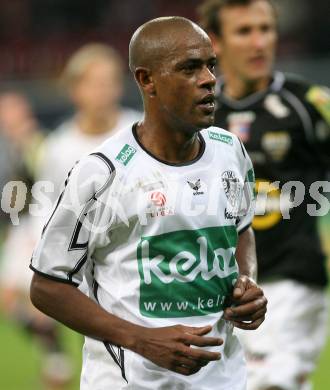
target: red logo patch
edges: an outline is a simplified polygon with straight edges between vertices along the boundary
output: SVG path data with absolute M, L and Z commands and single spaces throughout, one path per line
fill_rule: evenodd
M 158 191 L 151 193 L 150 199 L 154 205 L 160 207 L 164 206 L 166 202 L 166 198 L 164 194 L 161 192 Z

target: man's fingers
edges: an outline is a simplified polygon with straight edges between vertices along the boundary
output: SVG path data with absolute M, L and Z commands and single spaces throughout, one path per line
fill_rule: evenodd
M 267 311 L 266 307 L 251 314 L 246 316 L 236 317 L 235 316 L 234 321 L 238 322 L 239 321 L 254 321 L 260 318 L 264 317 Z
M 262 310 L 266 308 L 267 303 L 267 299 L 263 296 L 259 297 L 261 298 L 256 299 L 251 302 L 237 306 L 225 309 L 225 319 L 230 320 L 234 320 L 239 317 L 243 317 L 251 315 L 260 310 Z
M 184 346 L 179 350 L 178 354 L 186 357 L 190 359 L 196 360 L 200 362 L 204 362 L 209 363 L 207 362 L 213 361 L 220 360 L 221 356 L 222 355 L 218 352 L 213 352 L 207 351 L 200 349 L 192 348 L 185 346 Z
M 185 334 L 182 339 L 182 343 L 183 342 L 187 345 L 192 345 L 200 347 L 214 346 L 218 346 L 223 344 L 223 340 L 219 338 L 213 337 L 205 337 L 197 336 L 189 334 Z
M 186 333 L 194 335 L 198 335 L 201 336 L 209 333 L 212 329 L 212 327 L 208 325 L 209 326 L 201 327 L 194 327 L 182 326 L 182 330 Z
M 259 297 L 264 296 L 263 290 L 261 288 L 257 287 L 253 287 L 246 290 L 243 295 L 238 298 L 234 296 L 233 298 L 234 302 L 238 304 L 242 304 L 247 303 L 259 298 Z
M 265 317 L 262 317 L 255 321 L 249 322 L 244 322 L 232 321 L 232 324 L 236 327 L 245 330 L 254 330 L 258 328 L 262 323 L 264 321 Z
M 183 366 L 188 367 L 193 369 L 202 367 L 209 363 L 209 361 L 192 359 L 186 357 L 182 355 L 179 355 L 177 359 L 174 361 L 174 365 L 177 366 Z
M 240 278 L 239 277 L 235 284 L 233 292 L 233 297 L 234 299 L 238 299 L 244 294 L 246 287 L 246 283 Z

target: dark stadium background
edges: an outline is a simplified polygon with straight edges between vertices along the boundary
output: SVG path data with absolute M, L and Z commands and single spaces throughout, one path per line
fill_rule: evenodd
M 0 90 L 13 86 L 23 90 L 31 98 L 38 116 L 46 128 L 53 128 L 70 110 L 67 101 L 60 91 L 55 82 L 68 56 L 82 44 L 93 41 L 105 42 L 115 47 L 127 59 L 129 39 L 135 29 L 144 22 L 157 16 L 172 15 L 182 15 L 196 20 L 195 9 L 201 1 L 195 0 L 113 0 L 0 0 Z M 330 8 L 328 0 L 274 0 L 279 9 L 280 30 L 281 36 L 278 54 L 279 69 L 301 73 L 310 79 L 325 84 L 330 85 L 330 22 Z M 140 98 L 132 78 L 127 74 L 127 86 L 124 102 L 132 106 L 140 106 Z
M 169 15 L 182 15 L 196 20 L 195 9 L 201 1 L 194 0 L 51 0 L 0 0 L 0 92 L 12 88 L 20 90 L 28 96 L 41 123 L 50 131 L 70 113 L 71 108 L 57 81 L 64 63 L 70 54 L 81 45 L 88 42 L 105 42 L 119 50 L 126 61 L 127 59 L 129 39 L 134 30 L 142 23 L 155 17 Z M 329 0 L 275 0 L 279 8 L 280 32 L 277 67 L 282 70 L 299 73 L 311 80 L 330 86 L 330 7 Z M 9 390 L 37 390 L 35 378 L 40 358 L 38 347 L 32 344 L 30 340 L 13 325 L 1 320 L 0 312 L 0 389 Z M 315 390 L 325 390 L 330 389 L 329 369 L 330 347 L 329 343 L 315 375 Z M 127 73 L 124 103 L 133 107 L 141 107 L 140 97 L 131 76 Z M 81 342 L 79 337 L 65 331 L 68 346 L 77 358 L 77 373 L 79 370 L 79 361 Z M 325 244 L 330 254 L 330 217 L 322 219 L 321 224 Z M 77 388 L 77 382 L 72 388 Z

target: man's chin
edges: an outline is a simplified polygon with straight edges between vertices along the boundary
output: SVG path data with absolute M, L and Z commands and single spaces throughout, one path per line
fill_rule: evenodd
M 198 127 L 199 127 L 199 129 L 207 128 L 214 125 L 215 117 L 215 113 L 213 113 L 204 118 L 203 119 L 200 123 Z
M 271 70 L 268 69 L 256 70 L 247 75 L 246 80 L 249 84 L 255 84 L 267 79 L 271 76 Z

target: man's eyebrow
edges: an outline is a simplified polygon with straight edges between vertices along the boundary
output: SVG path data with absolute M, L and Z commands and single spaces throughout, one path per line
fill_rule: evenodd
M 188 65 L 196 66 L 200 66 L 204 64 L 204 63 L 209 64 L 216 64 L 217 60 L 216 56 L 213 56 L 205 60 L 201 58 L 197 58 L 191 57 L 192 58 L 187 58 L 177 63 L 176 67 L 179 68 L 181 68 Z

